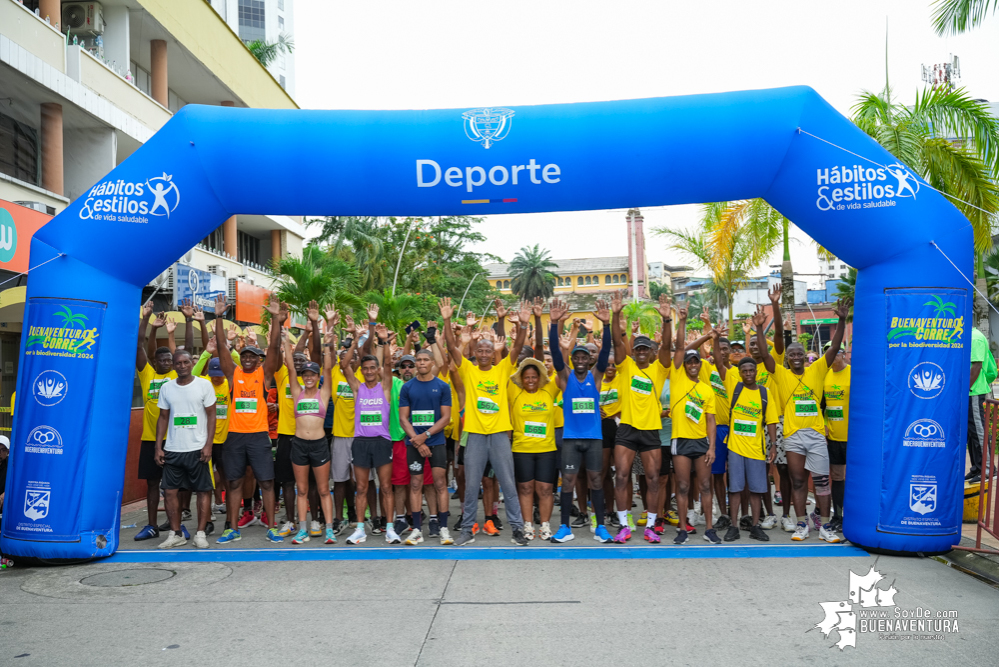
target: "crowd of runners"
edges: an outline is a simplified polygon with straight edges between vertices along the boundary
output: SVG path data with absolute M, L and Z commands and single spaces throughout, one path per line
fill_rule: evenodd
M 225 328 L 226 298 L 220 295 L 211 334 L 203 312 L 186 302 L 179 306 L 188 323 L 183 347 L 173 343 L 173 325 L 146 305 L 140 322 L 136 364 L 145 405 L 138 476 L 147 482 L 147 521 L 134 540 L 161 538 L 160 549 L 187 544 L 207 549 L 219 514 L 225 519 L 214 541 L 227 545 L 249 536 L 298 545 L 314 539 L 357 545 L 378 534 L 389 544 L 418 545 L 429 539 L 460 547 L 508 529 L 512 543 L 523 546 L 536 539 L 564 543 L 587 531 L 600 543 L 626 543 L 640 531 L 646 542 L 683 544 L 699 533 L 712 545 L 748 538 L 769 542 L 768 531 L 778 528 L 805 542 L 813 531 L 825 542 L 841 542 L 851 370 L 842 343 L 850 303 L 837 303 L 838 326 L 822 353 L 809 355 L 800 343 L 789 343 L 779 309 L 781 289 L 770 289 L 770 313 L 761 305 L 745 328 L 746 342 L 730 343 L 726 329 L 701 312 L 698 331 L 688 330 L 688 309 L 659 297 L 657 331 L 649 337 L 623 321 L 621 294 L 595 304 L 599 330 L 593 331 L 560 300 L 525 302 L 511 312 L 497 299 L 495 326 L 481 329 L 473 313 L 459 321 L 448 298 L 440 301 L 440 321 L 394 333 L 379 321 L 379 307 L 370 305 L 363 323 L 310 303 L 307 327 L 294 346 L 287 332 L 288 307 L 272 299 L 267 308 L 271 324 L 266 342 Z M 195 322 L 206 344 L 201 356 L 192 355 Z M 169 346 L 156 347 L 156 329 L 167 327 Z M 162 492 L 167 520 L 161 524 L 157 513 Z

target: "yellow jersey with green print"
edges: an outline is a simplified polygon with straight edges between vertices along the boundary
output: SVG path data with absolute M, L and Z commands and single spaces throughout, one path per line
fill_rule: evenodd
M 802 375 L 796 375 L 789 369 L 778 365 L 773 376 L 778 388 L 783 417 L 783 436 L 785 440 L 799 430 L 809 428 L 825 435 L 825 422 L 820 411 L 823 394 L 825 378 L 829 368 L 824 354 L 805 369 Z
M 825 421 L 829 435 L 829 439 L 841 442 L 847 442 L 848 434 L 849 410 L 851 375 L 851 368 L 848 364 L 842 371 L 831 370 L 826 374 L 824 383 L 825 413 Z
M 700 369 L 699 379 L 710 386 L 716 395 L 716 426 L 725 426 L 729 425 L 730 395 L 726 388 L 726 383 L 722 381 L 721 377 L 715 365 L 707 360 L 703 360 Z M 737 369 L 733 368 L 728 368 L 727 374 L 737 374 Z
M 465 387 L 466 404 L 463 430 L 468 433 L 491 434 L 510 431 L 512 427 L 508 402 L 508 383 L 514 370 L 509 356 L 492 366 L 488 371 L 484 371 L 465 358 L 457 369 Z
M 334 437 L 354 438 L 354 426 L 355 408 L 354 395 L 339 365 L 335 365 L 332 370 L 332 378 L 334 405 L 334 415 L 332 433 Z M 361 382 L 365 382 L 359 368 L 355 373 L 355 377 Z
M 699 380 L 691 380 L 683 367 L 673 371 L 669 377 L 670 387 L 670 414 L 672 421 L 672 438 L 702 439 L 707 437 L 707 414 L 716 414 L 715 393 L 708 384 Z
M 740 392 L 736 404 L 730 407 L 730 429 L 726 444 L 729 450 L 746 458 L 761 460 L 765 460 L 767 455 L 765 431 L 766 424 L 778 424 L 779 406 L 773 391 L 768 388 L 766 414 L 763 413 L 762 398 L 758 383 L 756 389 L 750 389 L 744 386 Z M 726 373 L 725 383 L 728 395 L 734 396 L 736 385 L 743 380 L 734 368 Z
M 626 356 L 621 362 L 617 363 L 617 376 L 621 378 L 621 423 L 630 425 L 636 429 L 658 432 L 661 427 L 661 409 L 659 398 L 665 383 L 670 377 L 670 371 L 657 359 L 653 360 L 646 369 L 640 369 L 634 360 Z
M 512 451 L 516 453 L 542 453 L 556 450 L 555 434 L 556 414 L 556 398 L 559 393 L 556 383 L 551 381 L 532 394 L 515 385 L 510 390 L 511 418 L 513 429 Z

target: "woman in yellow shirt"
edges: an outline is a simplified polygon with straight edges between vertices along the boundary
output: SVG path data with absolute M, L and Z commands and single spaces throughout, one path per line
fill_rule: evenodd
M 511 379 L 512 385 L 509 395 L 510 413 L 513 430 L 512 447 L 515 479 L 521 507 L 526 513 L 525 518 L 530 518 L 536 491 L 538 498 L 538 506 L 541 522 L 539 536 L 542 540 L 550 540 L 552 536 L 550 522 L 554 501 L 553 490 L 557 475 L 555 435 L 557 384 L 549 380 L 543 363 L 533 358 L 527 358 L 521 361 Z M 525 520 L 524 535 L 531 541 L 535 536 L 535 528 L 532 522 Z

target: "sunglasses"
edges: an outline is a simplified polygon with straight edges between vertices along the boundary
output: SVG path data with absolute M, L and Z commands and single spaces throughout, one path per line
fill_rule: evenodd
M 413 363 L 407 362 L 408 363 L 400 364 L 400 368 L 407 369 L 412 369 L 416 367 Z

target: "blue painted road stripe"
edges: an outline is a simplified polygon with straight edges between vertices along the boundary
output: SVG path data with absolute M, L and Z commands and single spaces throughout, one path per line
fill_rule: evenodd
M 300 561 L 442 560 L 447 561 L 472 560 L 576 560 L 764 558 L 841 557 L 868 557 L 867 552 L 857 547 L 846 545 L 776 545 L 706 546 L 670 547 L 647 546 L 622 547 L 566 548 L 470 547 L 456 548 L 422 547 L 418 548 L 376 547 L 316 549 L 229 549 L 123 550 L 102 561 L 108 563 L 241 562 Z

